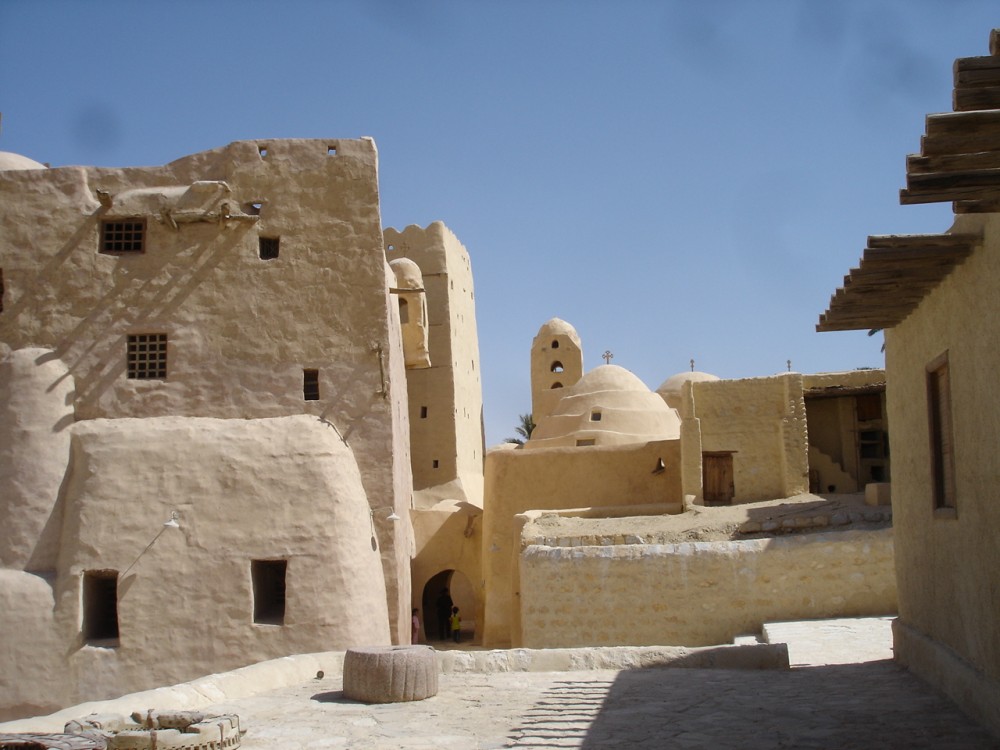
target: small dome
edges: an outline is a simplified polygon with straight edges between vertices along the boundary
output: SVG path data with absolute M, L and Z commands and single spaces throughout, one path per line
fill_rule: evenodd
M 566 388 L 553 413 L 540 419 L 525 448 L 623 445 L 679 438 L 680 422 L 676 412 L 665 404 L 662 398 L 651 392 L 635 374 L 617 365 L 603 365 L 587 373 L 574 385 Z
M 719 377 L 708 373 L 697 371 L 684 371 L 671 376 L 660 385 L 656 390 L 671 408 L 680 409 L 681 393 L 686 382 L 700 382 L 719 381 Z
M 552 318 L 541 326 L 538 333 L 535 338 L 535 343 L 558 336 L 564 336 L 568 338 L 579 348 L 581 348 L 581 341 L 577 332 L 573 326 L 564 320 L 557 318 Z
M 390 261 L 390 266 L 395 276 L 398 286 L 403 289 L 423 289 L 423 284 L 422 273 L 418 265 L 412 260 L 408 258 L 399 258 Z
M 0 151 L 0 171 L 33 170 L 46 169 L 45 165 L 27 157 L 15 153 Z

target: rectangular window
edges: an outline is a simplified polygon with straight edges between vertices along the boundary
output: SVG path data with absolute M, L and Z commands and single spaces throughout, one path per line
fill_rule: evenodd
M 129 334 L 127 338 L 127 378 L 132 379 L 165 379 L 167 375 L 167 334 Z
M 320 400 L 319 379 L 319 371 L 316 369 L 303 369 L 303 394 L 304 400 Z
M 4 311 L 3 310 L 4 294 L 5 292 L 3 274 L 3 270 L 4 269 L 0 268 L 0 312 Z
M 260 259 L 267 260 L 275 259 L 279 257 L 280 238 L 276 237 L 259 237 L 259 255 Z
M 426 419 L 428 414 L 428 407 L 426 406 L 421 406 L 420 409 L 420 418 L 422 419 Z
M 253 594 L 253 622 L 263 624 L 283 625 L 285 614 L 287 560 L 251 560 L 251 571 Z
M 926 378 L 930 441 L 930 450 L 933 497 L 935 509 L 956 508 L 955 496 L 954 453 L 950 391 L 950 375 L 947 351 L 927 366 Z
M 144 253 L 144 237 L 146 229 L 146 220 L 141 218 L 124 219 L 105 220 L 101 221 L 101 237 L 100 252 L 109 254 L 128 253 Z
M 119 636 L 117 601 L 117 592 L 118 572 L 114 570 L 99 570 L 97 571 L 85 571 L 83 579 L 83 610 L 82 629 L 85 642 L 90 643 L 117 640 Z

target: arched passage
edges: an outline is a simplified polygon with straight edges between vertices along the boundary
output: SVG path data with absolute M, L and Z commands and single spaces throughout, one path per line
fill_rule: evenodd
M 447 591 L 453 605 L 459 607 L 459 613 L 462 620 L 461 642 L 471 642 L 475 636 L 475 625 L 476 603 L 474 590 L 467 577 L 459 571 L 451 569 L 440 572 L 429 579 L 422 592 L 423 636 L 425 642 L 449 640 L 451 636 L 448 632 L 448 623 L 443 606 L 447 600 L 442 601 L 442 592 Z

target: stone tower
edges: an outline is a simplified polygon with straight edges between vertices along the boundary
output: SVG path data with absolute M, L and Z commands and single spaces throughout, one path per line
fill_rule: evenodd
M 583 357 L 580 339 L 574 327 L 561 319 L 554 318 L 543 324 L 532 343 L 531 361 L 532 414 L 535 422 L 552 412 L 562 395 L 560 389 L 574 385 L 583 376 Z

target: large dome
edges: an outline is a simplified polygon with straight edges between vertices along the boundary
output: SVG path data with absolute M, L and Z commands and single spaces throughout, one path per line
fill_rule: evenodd
M 697 371 L 684 371 L 671 376 L 658 387 L 656 392 L 662 397 L 671 408 L 680 410 L 681 396 L 684 385 L 688 382 L 702 382 L 717 381 L 721 379 L 713 374 Z
M 46 169 L 45 165 L 27 157 L 15 153 L 0 151 L 0 171 L 31 170 Z
M 575 385 L 568 387 L 551 415 L 541 418 L 524 448 L 622 445 L 679 438 L 680 421 L 675 411 L 667 406 L 661 398 L 649 390 L 636 375 L 618 365 L 602 365 L 584 375 Z

